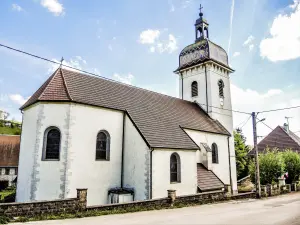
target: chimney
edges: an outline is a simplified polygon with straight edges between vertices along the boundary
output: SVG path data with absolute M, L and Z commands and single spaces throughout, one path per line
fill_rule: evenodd
M 289 132 L 289 125 L 286 123 L 284 123 L 284 129 L 288 134 Z

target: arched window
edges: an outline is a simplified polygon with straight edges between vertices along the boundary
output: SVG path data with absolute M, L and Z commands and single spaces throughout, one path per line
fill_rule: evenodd
M 46 129 L 44 136 L 44 143 L 43 160 L 59 160 L 60 152 L 60 147 L 61 135 L 59 129 L 55 127 L 49 127 L 51 128 Z
M 223 80 L 220 79 L 218 82 L 219 90 L 219 96 L 223 98 L 224 98 L 224 84 Z
M 96 147 L 96 160 L 110 160 L 110 137 L 108 132 L 106 131 L 100 131 L 97 136 Z
M 212 145 L 212 163 L 218 163 L 219 162 L 218 159 L 218 148 L 216 144 L 214 142 Z
M 181 175 L 180 162 L 180 158 L 178 154 L 177 153 L 173 153 L 170 158 L 170 182 L 172 183 L 177 182 L 178 184 L 181 180 Z
M 193 81 L 191 85 L 191 91 L 192 97 L 198 96 L 198 83 L 195 81 Z

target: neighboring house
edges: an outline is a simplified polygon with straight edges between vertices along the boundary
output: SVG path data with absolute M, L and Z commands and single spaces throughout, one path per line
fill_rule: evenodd
M 168 189 L 175 189 L 178 195 L 184 195 L 223 189 L 225 185 L 231 185 L 233 193 L 237 193 L 235 152 L 234 148 L 232 114 L 231 110 L 230 75 L 233 71 L 229 66 L 227 53 L 224 49 L 209 40 L 209 31 L 207 22 L 200 12 L 200 18 L 195 22 L 196 42 L 183 49 L 179 56 L 179 66 L 175 71 L 180 81 L 180 99 L 117 82 L 60 68 L 43 84 L 21 108 L 23 112 L 23 120 L 17 195 L 17 202 L 59 199 L 75 197 L 77 188 L 88 188 L 87 205 L 106 204 L 112 202 L 139 200 L 166 197 Z
M 0 135 L 0 190 L 5 188 L 8 186 L 10 186 L 16 182 L 16 180 L 18 172 L 18 165 L 20 146 L 20 136 L 18 135 Z
M 258 152 L 261 153 L 265 152 L 266 148 L 268 148 L 271 150 L 275 148 L 279 150 L 279 151 L 283 151 L 287 149 L 300 153 L 300 137 L 299 137 L 294 133 L 290 130 L 288 124 L 285 123 L 284 126 L 278 126 L 262 140 L 258 143 Z M 249 155 L 254 155 L 255 151 L 253 148 L 249 153 Z

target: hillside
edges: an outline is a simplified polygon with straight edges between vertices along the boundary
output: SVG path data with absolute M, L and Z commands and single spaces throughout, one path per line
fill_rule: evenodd
M 16 127 L 13 128 L 9 127 L 1 127 L 0 125 L 0 134 L 15 135 L 20 135 L 21 133 L 21 129 Z

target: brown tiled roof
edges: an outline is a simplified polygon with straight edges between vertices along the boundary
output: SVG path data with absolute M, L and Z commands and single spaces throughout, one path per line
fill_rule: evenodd
M 198 147 L 180 127 L 227 135 L 230 135 L 226 129 L 211 118 L 195 103 L 168 96 L 121 83 L 63 69 L 59 69 L 46 82 L 20 109 L 24 109 L 34 103 L 40 101 L 68 101 L 126 111 L 150 146 L 156 148 L 167 148 L 198 149 Z
M 0 135 L 0 167 L 17 167 L 18 165 L 19 158 L 20 142 L 20 136 L 18 135 L 8 136 L 10 135 Z
M 286 149 L 290 149 L 294 151 L 296 151 L 300 153 L 300 138 L 295 134 L 291 131 L 287 133 L 283 127 L 279 126 L 277 126 L 273 131 L 266 136 L 263 140 L 258 143 L 258 152 L 260 153 L 264 152 L 267 147 L 271 149 L 276 148 L 281 151 L 285 150 Z M 249 152 L 250 155 L 253 155 L 255 151 L 254 152 L 254 149 Z
M 201 191 L 205 191 L 216 190 L 224 188 L 224 183 L 210 170 L 209 170 L 202 165 L 203 164 L 198 163 L 197 166 L 197 182 L 198 186 Z

